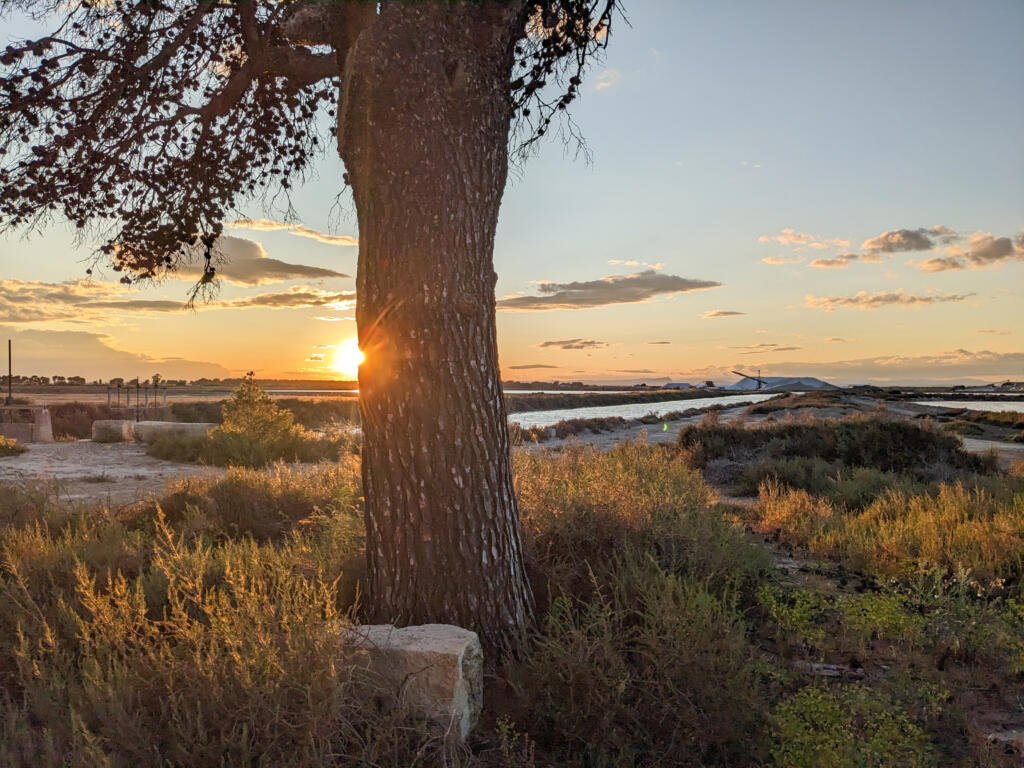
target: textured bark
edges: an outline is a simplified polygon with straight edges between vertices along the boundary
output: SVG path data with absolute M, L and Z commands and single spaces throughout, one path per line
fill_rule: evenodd
M 521 552 L 518 509 L 511 480 L 508 431 L 497 362 L 493 257 L 494 235 L 508 168 L 507 143 L 512 109 L 509 95 L 515 3 L 488 2 L 387 3 L 349 51 L 337 137 L 355 197 L 360 236 L 357 286 L 359 339 L 366 356 L 360 378 L 370 608 L 376 620 L 402 623 L 449 622 L 475 630 L 490 649 L 517 645 L 533 608 Z

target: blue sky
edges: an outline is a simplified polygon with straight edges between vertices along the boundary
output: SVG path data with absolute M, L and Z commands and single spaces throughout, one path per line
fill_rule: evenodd
M 506 377 L 524 379 L 644 380 L 726 378 L 737 365 L 779 374 L 809 374 L 846 382 L 1024 378 L 1024 245 L 1014 241 L 1024 230 L 1024 67 L 1024 4 L 1018 2 L 683 2 L 628 0 L 629 25 L 618 23 L 604 61 L 593 69 L 573 113 L 594 157 L 588 164 L 553 139 L 510 177 L 500 220 L 495 256 L 499 297 L 507 300 L 499 317 L 500 357 Z M 22 336 L 30 361 L 45 364 L 48 343 L 80 344 L 89 333 L 92 359 L 135 364 L 174 371 L 261 370 L 268 375 L 331 376 L 332 349 L 355 331 L 351 320 L 314 320 L 352 316 L 343 303 L 266 310 L 243 307 L 247 296 L 313 289 L 325 297 L 354 290 L 350 278 L 293 276 L 282 282 L 224 286 L 222 301 L 197 313 L 153 313 L 124 305 L 124 311 L 61 313 L 42 307 L 35 319 L 0 309 L 0 325 Z M 8 294 L 46 293 L 39 285 L 78 279 L 89 251 L 57 226 L 26 242 L 13 235 L 0 240 L 0 268 Z M 356 249 L 278 231 L 238 229 L 242 254 L 354 274 Z M 357 236 L 350 201 L 337 195 L 342 165 L 329 156 L 294 200 L 303 224 L 316 231 Z M 174 281 L 128 294 L 127 299 L 181 299 L 188 282 Z M 247 215 L 279 221 L 279 213 L 249 205 Z

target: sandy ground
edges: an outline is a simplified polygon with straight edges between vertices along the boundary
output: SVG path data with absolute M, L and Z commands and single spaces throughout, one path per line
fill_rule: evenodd
M 1024 444 L 1013 443 L 965 437 L 962 440 L 966 451 L 978 454 L 985 453 L 991 450 L 995 452 L 1002 467 L 1007 468 L 1016 461 L 1024 461 Z
M 19 456 L 0 458 L 0 480 L 11 482 L 53 482 L 61 499 L 116 504 L 127 503 L 148 495 L 160 493 L 167 482 L 186 476 L 215 476 L 223 473 L 224 469 L 165 461 L 147 456 L 144 445 L 136 443 L 105 444 L 81 441 L 26 445 L 27 451 Z

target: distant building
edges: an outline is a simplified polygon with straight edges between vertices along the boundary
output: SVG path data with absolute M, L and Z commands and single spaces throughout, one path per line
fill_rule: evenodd
M 759 391 L 769 393 L 817 391 L 839 389 L 836 386 L 814 377 L 751 377 L 745 376 L 731 385 L 727 385 L 722 389 L 734 391 Z

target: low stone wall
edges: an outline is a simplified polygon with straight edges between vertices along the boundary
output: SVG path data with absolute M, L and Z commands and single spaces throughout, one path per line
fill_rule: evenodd
M 136 421 L 125 419 L 99 420 L 93 422 L 92 431 L 92 441 L 104 443 L 137 441 L 148 444 L 158 437 L 169 434 L 202 437 L 217 425 L 212 423 L 194 423 L 154 421 Z
M 158 437 L 166 435 L 178 435 L 200 437 L 207 435 L 210 430 L 218 425 L 211 423 L 198 423 L 155 421 L 139 421 L 134 424 L 134 435 L 136 440 L 148 444 Z
M 347 639 L 356 649 L 356 661 L 365 665 L 368 670 L 394 688 L 400 703 L 440 725 L 451 740 L 463 741 L 476 724 L 482 707 L 483 689 L 483 654 L 477 633 L 452 625 L 428 624 L 399 628 L 389 625 L 362 625 L 346 629 Z
M 91 437 L 93 442 L 104 443 L 129 442 L 134 440 L 134 422 L 130 420 L 95 420 L 92 426 Z

